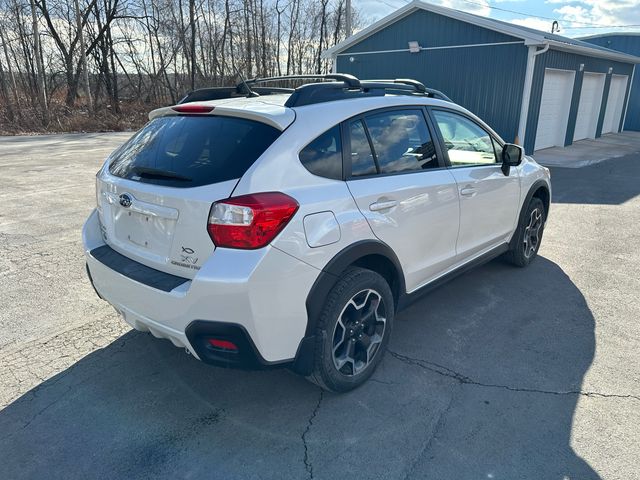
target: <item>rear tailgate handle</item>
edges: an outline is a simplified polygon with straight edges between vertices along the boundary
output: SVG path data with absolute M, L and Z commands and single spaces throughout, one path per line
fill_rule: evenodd
M 131 202 L 130 206 L 126 208 L 137 213 L 151 217 L 159 217 L 171 220 L 177 220 L 179 215 L 176 209 L 148 203 L 137 199 L 131 194 L 127 192 L 127 195 L 131 198 Z M 119 196 L 109 192 L 103 192 L 103 195 L 106 197 L 109 204 L 119 204 Z
M 376 202 L 371 204 L 369 208 L 372 211 L 377 211 L 386 210 L 392 208 L 396 206 L 398 202 L 395 200 L 391 200 L 387 201 L 382 201 Z

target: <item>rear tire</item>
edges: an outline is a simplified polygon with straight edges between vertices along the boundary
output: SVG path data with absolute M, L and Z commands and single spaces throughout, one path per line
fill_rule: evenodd
M 509 251 L 505 254 L 505 258 L 511 263 L 519 267 L 526 267 L 537 255 L 542 239 L 546 218 L 546 214 L 543 202 L 538 197 L 533 197 L 530 201 L 525 212 L 520 221 L 517 229 L 511 241 Z
M 391 334 L 395 312 L 393 295 L 389 286 L 385 279 L 377 273 L 363 268 L 348 268 L 330 291 L 320 317 L 316 332 L 315 360 L 313 373 L 306 378 L 326 390 L 336 392 L 346 392 L 363 384 L 372 374 L 384 355 Z

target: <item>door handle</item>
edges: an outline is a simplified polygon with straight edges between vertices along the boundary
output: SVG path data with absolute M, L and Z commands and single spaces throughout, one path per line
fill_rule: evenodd
M 394 207 L 398 205 L 396 200 L 390 200 L 388 201 L 380 201 L 373 203 L 369 207 L 371 211 L 377 211 L 386 210 Z
M 477 192 L 478 191 L 474 188 L 469 186 L 466 186 L 460 190 L 460 194 L 467 197 L 474 197 Z

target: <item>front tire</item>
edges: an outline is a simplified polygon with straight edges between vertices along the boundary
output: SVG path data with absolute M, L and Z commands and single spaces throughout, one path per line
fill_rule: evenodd
M 361 268 L 349 268 L 341 277 L 329 293 L 317 327 L 314 370 L 308 379 L 325 390 L 336 392 L 346 392 L 363 384 L 373 373 L 382 358 L 391 334 L 395 311 L 392 292 L 386 280 L 376 272 Z
M 529 203 L 510 244 L 510 248 L 506 255 L 507 260 L 511 263 L 519 267 L 526 267 L 537 255 L 541 242 L 546 219 L 546 214 L 543 202 L 538 197 L 533 197 Z

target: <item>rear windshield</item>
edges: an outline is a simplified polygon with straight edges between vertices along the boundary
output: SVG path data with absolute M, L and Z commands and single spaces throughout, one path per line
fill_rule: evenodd
M 240 178 L 265 150 L 273 143 L 280 133 L 277 129 L 262 123 L 240 118 L 206 115 L 208 116 L 174 116 L 162 117 L 152 120 L 116 151 L 112 155 L 112 160 L 109 166 L 110 173 L 119 177 L 146 183 L 150 183 L 174 187 L 195 187 Z

